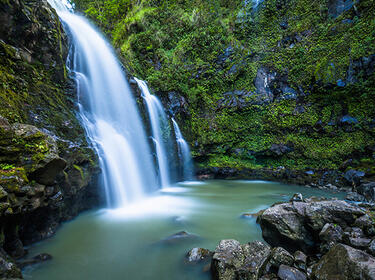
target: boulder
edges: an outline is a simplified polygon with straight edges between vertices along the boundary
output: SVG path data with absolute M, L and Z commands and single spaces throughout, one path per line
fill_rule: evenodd
M 364 210 L 359 207 L 340 200 L 332 200 L 314 201 L 310 200 L 307 202 L 294 202 L 277 204 L 267 209 L 259 216 L 257 220 L 261 227 L 263 238 L 272 246 L 281 246 L 293 252 L 299 250 L 308 253 L 316 250 L 316 247 L 320 242 L 317 237 L 323 228 L 328 223 L 338 224 L 341 228 L 345 228 L 353 224 L 357 218 L 365 214 Z
M 236 240 L 222 240 L 217 247 L 213 256 L 211 266 L 213 279 L 227 280 L 232 279 L 259 279 L 271 254 L 271 250 L 270 247 L 262 242 L 256 241 L 242 245 Z
M 371 182 L 362 184 L 358 187 L 357 188 L 357 192 L 365 197 L 366 200 L 371 202 L 375 202 L 375 182 Z
M 305 271 L 307 267 L 306 266 L 307 261 L 307 257 L 304 253 L 300 251 L 296 251 L 294 254 L 294 267 L 295 267 L 301 270 Z
M 187 254 L 187 258 L 188 262 L 193 263 L 202 262 L 200 261 L 205 261 L 212 258 L 213 254 L 210 250 L 202 248 L 192 248 Z
M 321 280 L 336 279 L 348 280 L 361 279 L 375 279 L 375 259 L 368 254 L 364 252 L 342 244 L 337 244 L 325 255 L 322 258 L 313 268 L 312 275 L 313 279 Z
M 281 265 L 279 268 L 278 273 L 278 277 L 283 280 L 306 280 L 307 278 L 306 274 L 302 272 L 295 268 L 285 265 Z
M 291 266 L 293 264 L 294 260 L 293 256 L 287 251 L 284 248 L 280 247 L 275 247 L 277 248 L 273 248 L 271 253 L 271 257 L 268 263 L 267 262 L 266 271 L 268 272 L 277 273 L 279 266 L 283 264 Z
M 345 173 L 344 177 L 347 182 L 348 183 L 353 186 L 356 186 L 360 184 L 360 180 L 365 176 L 365 173 L 363 171 L 353 170 L 355 169 L 350 169 Z

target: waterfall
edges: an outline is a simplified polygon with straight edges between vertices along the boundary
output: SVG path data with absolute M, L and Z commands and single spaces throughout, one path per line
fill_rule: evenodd
M 50 5 L 55 8 L 69 36 L 70 42 L 70 49 L 67 66 L 74 77 L 77 85 L 79 109 L 80 116 L 88 137 L 98 154 L 108 205 L 115 208 L 121 207 L 144 196 L 149 192 L 157 189 L 157 182 L 151 154 L 146 136 L 136 104 L 127 81 L 110 45 L 105 40 L 86 19 L 73 13 L 70 7 L 57 0 L 49 0 Z
M 187 143 L 183 137 L 179 127 L 176 121 L 172 118 L 172 120 L 174 128 L 176 140 L 178 147 L 178 152 L 180 163 L 182 167 L 183 180 L 186 181 L 190 181 L 194 179 L 194 175 L 193 166 L 192 160 L 188 143 Z
M 151 94 L 147 85 L 144 81 L 135 78 L 135 82 L 136 81 L 142 93 L 142 96 L 146 103 L 147 108 L 151 126 L 152 133 L 152 137 L 155 147 L 156 154 L 159 173 L 160 181 L 162 187 L 166 187 L 170 185 L 170 161 L 167 154 L 166 145 L 168 143 L 169 135 L 169 124 L 163 107 L 161 103 L 156 96 Z

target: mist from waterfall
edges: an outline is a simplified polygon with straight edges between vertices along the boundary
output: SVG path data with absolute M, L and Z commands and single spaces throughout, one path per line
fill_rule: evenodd
M 104 186 L 108 205 L 113 208 L 120 208 L 143 197 L 149 192 L 156 190 L 158 186 L 150 149 L 137 107 L 122 69 L 116 58 L 110 45 L 103 37 L 85 18 L 75 14 L 62 2 L 55 0 L 49 0 L 50 4 L 55 8 L 69 36 L 70 42 L 70 50 L 67 62 L 67 66 L 74 77 L 77 85 L 79 109 L 80 116 L 88 137 L 98 153 Z M 163 183 L 168 184 L 167 176 L 163 174 Z

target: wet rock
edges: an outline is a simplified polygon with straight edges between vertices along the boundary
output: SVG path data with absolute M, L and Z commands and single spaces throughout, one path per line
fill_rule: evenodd
M 293 151 L 293 148 L 290 147 L 286 145 L 280 144 L 272 144 L 270 148 L 270 151 L 275 154 L 275 155 L 280 156 Z
M 25 124 L 16 123 L 12 127 L 16 135 L 26 140 L 33 139 L 40 139 L 40 143 L 37 149 L 43 151 L 43 156 L 37 161 L 33 161 L 31 165 L 27 168 L 31 173 L 30 178 L 41 184 L 46 185 L 50 185 L 54 184 L 56 176 L 63 171 L 66 166 L 66 161 L 58 156 L 58 149 L 56 141 L 51 136 L 46 134 L 34 126 Z
M 267 209 L 259 216 L 257 221 L 261 225 L 263 238 L 272 246 L 281 246 L 291 251 L 300 250 L 304 252 L 308 252 L 316 250 L 316 246 L 319 241 L 315 238 L 327 223 L 331 223 L 336 224 L 343 228 L 353 224 L 358 217 L 365 214 L 361 208 L 350 204 L 344 201 L 336 200 L 325 200 L 321 201 L 295 202 L 279 204 L 273 206 Z
M 341 242 L 343 237 L 344 232 L 340 226 L 336 224 L 328 223 L 324 225 L 324 226 L 319 234 L 319 237 L 321 241 L 329 243 L 330 242 L 335 242 L 333 243 Z
M 367 252 L 373 256 L 375 256 L 375 239 L 373 239 L 370 243 L 368 249 L 367 247 Z
M 370 182 L 368 183 L 364 183 L 357 187 L 357 192 L 365 197 L 366 200 L 371 202 L 375 202 L 375 182 Z
M 194 263 L 208 260 L 212 258 L 213 254 L 210 250 L 202 248 L 192 248 L 187 254 L 187 258 L 188 262 Z
M 44 253 L 42 253 L 35 256 L 31 259 L 28 259 L 17 262 L 17 265 L 22 269 L 27 266 L 34 265 L 43 262 L 45 262 L 52 259 L 52 257 L 50 254 Z
M 256 103 L 261 104 L 266 104 L 272 102 L 274 98 L 274 95 L 271 89 L 271 83 L 276 79 L 277 73 L 275 72 L 268 71 L 268 69 L 262 67 L 260 68 L 259 68 L 254 82 L 256 89 Z
M 0 248 L 0 278 L 3 279 L 16 278 L 14 279 L 22 278 L 22 275 L 20 270 L 16 265 L 14 261 L 8 256 L 4 250 Z
M 288 265 L 292 265 L 294 261 L 294 259 L 292 255 L 282 247 L 275 247 L 277 248 L 273 248 L 271 253 L 271 257 L 269 261 L 266 266 L 266 271 L 268 272 L 272 272 L 277 273 L 278 269 L 281 264 Z
M 362 195 L 356 192 L 348 192 L 348 193 L 345 198 L 347 200 L 351 201 L 360 202 L 365 200 L 365 197 Z
M 365 173 L 361 171 L 356 171 L 358 170 L 350 169 L 352 170 L 348 170 L 345 174 L 344 177 L 348 183 L 354 186 L 359 185 L 360 181 L 365 175 Z
M 195 240 L 199 239 L 199 236 L 196 235 L 185 231 L 181 231 L 179 232 L 169 236 L 162 240 L 161 239 L 161 243 L 167 244 L 171 245 L 182 241 Z
M 354 226 L 359 228 L 367 235 L 372 236 L 374 231 L 373 231 L 375 224 L 369 215 L 368 216 L 367 214 L 360 217 L 355 221 Z
M 301 193 L 295 193 L 290 200 L 290 202 L 294 202 L 292 201 L 299 202 L 303 202 L 303 197 Z
M 307 267 L 306 266 L 307 261 L 307 257 L 304 253 L 300 251 L 296 251 L 294 254 L 294 266 L 299 269 L 303 271 L 305 271 Z
M 375 259 L 368 254 L 364 252 L 342 244 L 337 244 L 325 255 L 322 258 L 313 268 L 312 277 L 317 280 L 336 279 L 350 280 L 353 279 L 375 279 Z
M 282 264 L 279 268 L 278 275 L 279 278 L 283 280 L 305 280 L 307 279 L 306 274 L 302 272 L 295 268 L 289 266 L 283 265 Z
M 217 247 L 213 256 L 211 267 L 212 271 L 213 279 L 227 280 L 232 279 L 257 279 L 261 276 L 271 252 L 271 250 L 269 246 L 261 242 L 257 241 L 241 245 L 237 240 L 222 240 Z

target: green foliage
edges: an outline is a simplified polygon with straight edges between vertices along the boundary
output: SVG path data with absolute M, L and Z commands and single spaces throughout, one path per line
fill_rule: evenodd
M 95 1 L 86 0 L 88 4 L 82 8 L 111 36 L 114 46 L 121 50 L 123 62 L 132 74 L 147 80 L 157 94 L 164 98 L 171 91 L 176 92 L 186 99 L 190 116 L 177 116 L 184 124 L 183 129 L 190 142 L 194 143 L 193 154 L 200 165 L 256 168 L 260 166 L 276 167 L 281 165 L 297 169 L 314 168 L 337 168 L 348 158 L 370 157 L 367 148 L 375 144 L 374 129 L 370 122 L 375 118 L 375 75 L 365 80 L 359 75 L 357 83 L 341 88 L 333 86 L 340 79 L 345 81 L 352 62 L 375 53 L 375 7 L 372 0 L 357 1 L 353 8 L 334 19 L 328 13 L 328 1 L 292 0 L 285 1 L 268 0 L 255 10 L 250 4 L 245 6 L 243 1 L 164 0 L 160 1 L 140 1 L 126 2 L 126 12 L 112 16 L 106 12 L 103 20 L 95 15 L 113 6 L 113 1 L 100 0 L 104 9 L 95 10 Z M 237 90 L 254 92 L 254 80 L 260 66 L 266 67 L 286 76 L 288 84 L 295 89 L 302 89 L 305 95 L 297 100 L 285 100 L 267 105 L 249 105 L 242 109 L 217 106 L 226 92 Z M 272 143 L 292 146 L 292 152 L 276 156 L 270 150 Z M 340 119 L 345 114 L 357 119 L 358 123 L 348 127 L 340 125 Z M 358 161 L 357 167 L 362 168 L 362 163 Z

